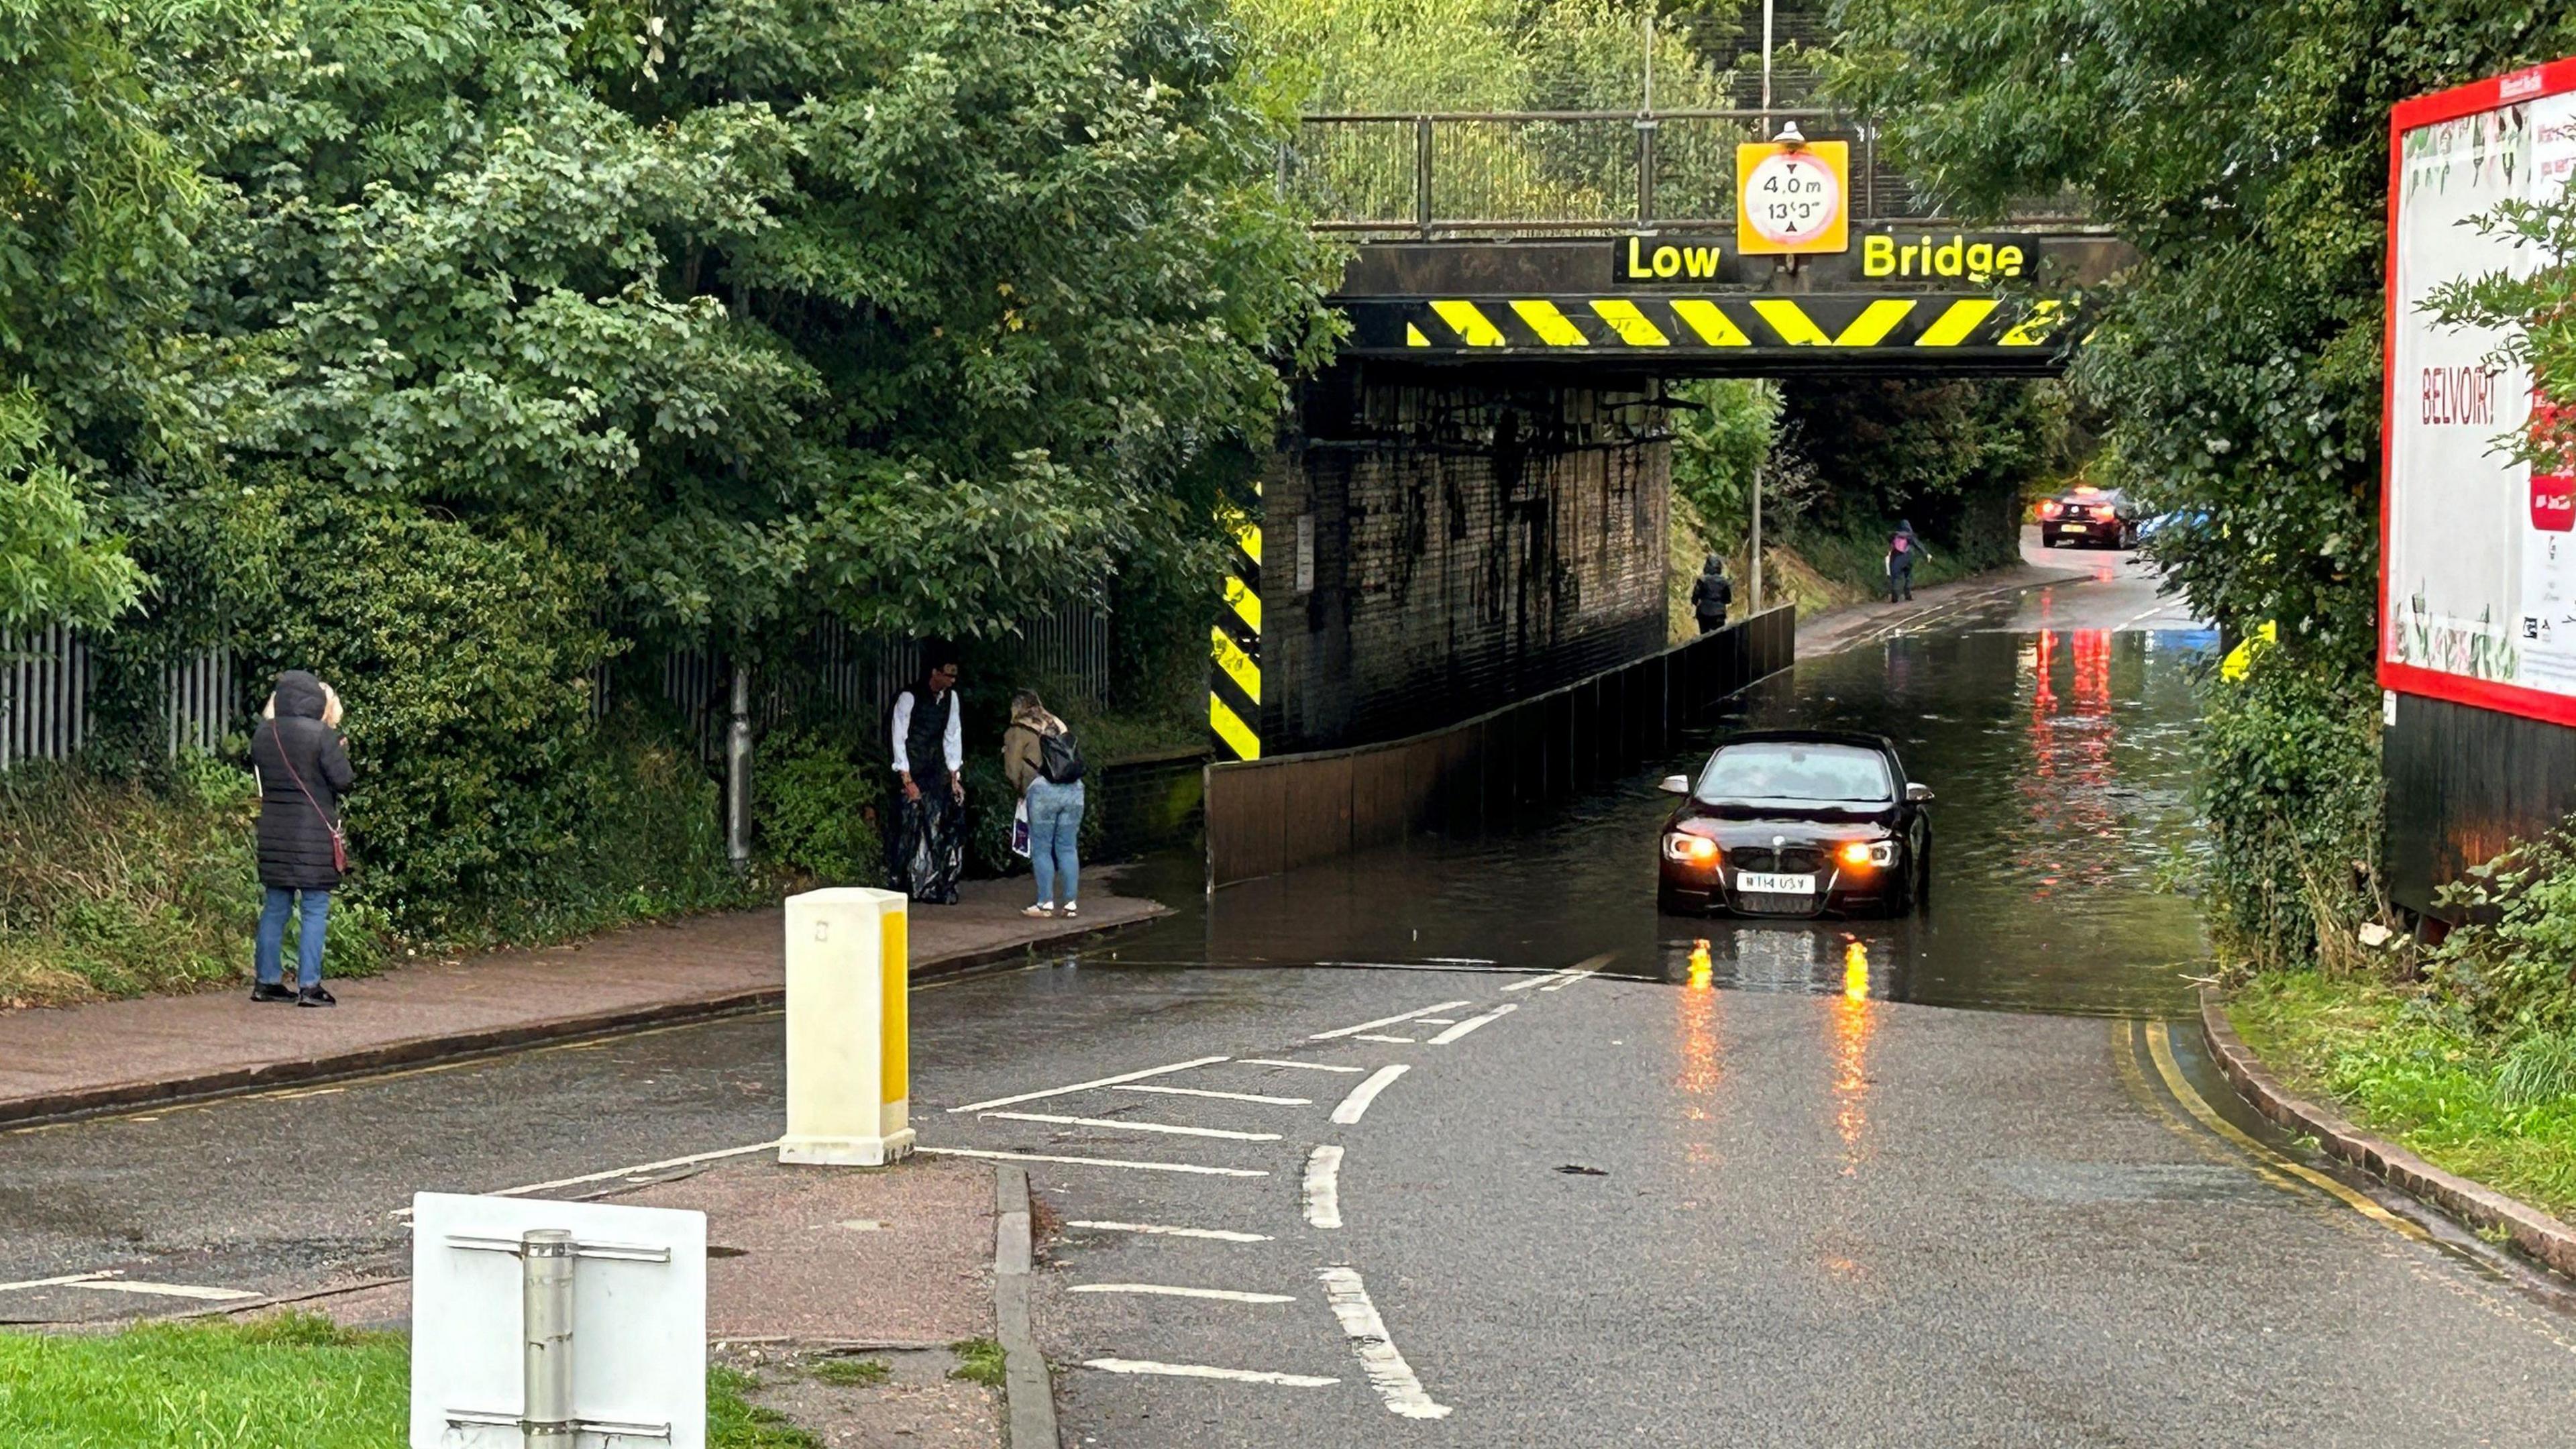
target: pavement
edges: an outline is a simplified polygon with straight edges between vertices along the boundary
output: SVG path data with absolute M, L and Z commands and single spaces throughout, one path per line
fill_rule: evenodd
M 0 1123 L 287 1083 L 774 1004 L 783 996 L 783 912 L 776 907 L 624 929 L 560 947 L 492 952 L 459 961 L 409 964 L 377 977 L 331 981 L 336 1010 L 250 1004 L 243 990 L 0 1013 Z M 1166 909 L 1147 899 L 1116 894 L 1116 871 L 1102 870 L 1078 920 L 1034 919 L 1019 914 L 1031 896 L 1025 879 L 968 882 L 957 905 L 913 907 L 910 962 L 915 976 L 930 976 L 1149 919 Z

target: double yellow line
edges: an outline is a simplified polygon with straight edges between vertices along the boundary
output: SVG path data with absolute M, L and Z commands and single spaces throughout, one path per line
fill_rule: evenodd
M 2255 1175 L 2274 1186 L 2295 1193 L 2291 1178 L 2323 1192 L 2372 1221 L 2419 1243 L 2435 1241 L 2423 1227 L 2391 1212 L 2365 1194 L 2331 1176 L 2292 1159 L 2241 1130 L 2218 1113 L 2185 1078 L 2173 1053 L 2169 1023 L 2159 1020 L 2145 1023 L 2146 1054 L 2173 1100 L 2200 1125 L 2253 1158 Z M 2111 1028 L 2113 1052 L 2134 1093 L 2162 1110 L 2137 1069 L 2127 1021 L 2115 1021 Z M 2193 1135 L 2180 1122 L 2168 1123 L 2185 1136 Z

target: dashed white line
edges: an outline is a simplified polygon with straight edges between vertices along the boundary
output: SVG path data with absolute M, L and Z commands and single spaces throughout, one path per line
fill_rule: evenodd
M 1293 1295 L 1143 1283 L 1099 1283 L 1072 1285 L 1068 1291 L 1075 1293 L 1162 1296 L 1257 1304 L 1285 1303 L 1294 1301 Z
M 1312 1034 L 1308 1040 L 1325 1040 L 1358 1035 L 1419 1017 L 1470 1005 L 1469 1001 L 1461 999 L 1442 1002 L 1407 1012 L 1361 1023 L 1353 1026 Z
M 1352 1040 L 1391 1044 L 1416 1044 L 1417 1038 L 1381 1034 L 1365 1033 L 1357 1036 Z
M 1237 1243 L 1252 1243 L 1272 1241 L 1269 1235 L 1236 1231 L 1153 1224 L 1145 1224 L 1098 1220 L 1071 1220 L 1064 1225 L 1070 1228 L 1101 1231 L 1129 1232 L 1148 1235 L 1169 1236 Z
M 1006 1111 L 982 1113 L 985 1118 L 1093 1127 L 1258 1142 L 1279 1141 L 1279 1134 L 1228 1130 L 1151 1122 Z
M 1296 1106 L 1311 1105 L 1312 1099 L 1154 1085 L 1126 1085 L 1114 1089 L 1129 1092 L 1164 1094 L 1247 1102 L 1260 1104 Z
M 157 1296 L 168 1296 L 216 1302 L 252 1299 L 262 1295 L 248 1291 L 180 1284 L 114 1279 L 91 1279 L 68 1283 L 63 1286 L 95 1291 L 105 1291 Z
M 1559 971 L 1515 982 L 1501 988 L 1506 992 L 1519 991 L 1537 987 L 1551 991 L 1560 989 L 1571 982 L 1595 974 L 1614 958 L 1615 953 L 1602 953 L 1585 959 Z
M 1320 1229 L 1339 1229 L 1342 1225 L 1338 1202 L 1338 1172 L 1344 1158 L 1344 1148 L 1338 1145 L 1320 1145 L 1313 1149 L 1306 1166 L 1302 1188 L 1305 1216 L 1310 1226 Z
M 611 1180 L 643 1176 L 662 1171 L 756 1153 L 777 1148 L 778 1139 L 605 1170 L 562 1179 L 502 1189 L 487 1195 L 507 1197 L 521 1196 Z M 412 1210 L 404 1207 L 393 1214 L 397 1218 L 408 1217 Z
M 916 1150 L 929 1155 L 950 1155 L 990 1159 L 1115 1167 L 1128 1169 L 1236 1177 L 1267 1177 L 1268 1171 L 1175 1163 L 1099 1158 L 1086 1156 L 1041 1154 L 949 1147 L 923 1147 Z
M 1322 1387 L 1337 1384 L 1338 1378 L 1265 1371 L 1235 1369 L 1203 1365 L 1180 1364 L 1111 1358 L 1083 1360 L 1084 1367 L 1111 1373 L 1201 1378 L 1297 1387 Z
M 1432 1400 L 1389 1336 L 1356 1271 L 1344 1266 L 1329 1266 L 1318 1271 L 1333 1311 L 1357 1354 L 1365 1374 L 1391 1412 L 1412 1419 L 1437 1419 L 1446 1417 L 1452 1409 Z
M 1349 1125 L 1358 1123 L 1379 1092 L 1410 1069 L 1407 1064 L 1394 1064 L 1379 1069 L 1354 1087 L 1341 1103 L 1333 1109 L 1330 1120 L 1336 1124 Z
M 947 1109 L 952 1114 L 990 1109 L 1048 1097 L 1065 1095 L 1224 1062 L 1231 1058 L 1215 1055 L 1069 1085 L 987 1100 Z
M 1598 974 L 1593 970 L 1570 970 L 1554 981 L 1539 988 L 1544 993 L 1553 993 Z
M 1257 1059 L 1245 1059 L 1246 1064 L 1340 1073 L 1356 1074 L 1366 1069 L 1360 1067 L 1311 1062 L 1305 1062 L 1277 1059 Z
M 1429 1044 L 1436 1045 L 1448 1045 L 1489 1023 L 1517 1010 L 1519 1003 L 1505 1003 L 1490 1011 L 1461 1021 L 1431 1038 Z

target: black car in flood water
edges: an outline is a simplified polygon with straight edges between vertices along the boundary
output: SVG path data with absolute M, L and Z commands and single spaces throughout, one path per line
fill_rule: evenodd
M 1908 781 L 1893 744 L 1882 736 L 1839 731 L 1766 730 L 1739 733 L 1720 743 L 1696 778 L 1671 775 L 1661 788 L 1686 797 L 1659 834 L 1659 907 L 1674 914 L 1719 911 L 1755 918 L 1907 913 L 1928 898 L 1931 843 L 1928 787 Z

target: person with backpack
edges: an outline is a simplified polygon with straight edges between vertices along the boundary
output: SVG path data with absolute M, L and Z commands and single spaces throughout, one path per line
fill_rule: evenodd
M 1707 556 L 1702 574 L 1694 582 L 1691 599 L 1699 631 L 1706 634 L 1724 626 L 1732 595 L 1732 585 L 1720 556 L 1713 554 Z
M 249 748 L 262 802 L 257 822 L 257 867 L 266 894 L 255 938 L 253 1002 L 289 1002 L 314 1009 L 336 1006 L 336 999 L 320 984 L 330 897 L 348 868 L 339 801 L 353 783 L 353 772 L 337 729 L 342 712 L 336 694 L 305 670 L 287 670 L 281 674 Z M 298 985 L 290 991 L 282 979 L 283 937 L 290 912 L 300 916 Z
M 1915 564 L 1922 551 L 1922 546 L 1909 521 L 1901 519 L 1898 528 L 1891 538 L 1886 560 L 1890 603 L 1904 602 L 1911 600 L 1911 575 Z
M 1021 795 L 1027 812 L 1029 850 L 1038 898 L 1022 914 L 1034 917 L 1078 915 L 1078 836 L 1085 804 L 1083 763 L 1077 739 L 1069 726 L 1046 710 L 1036 692 L 1022 690 L 1014 696 L 1003 740 L 1003 763 L 1006 775 Z

